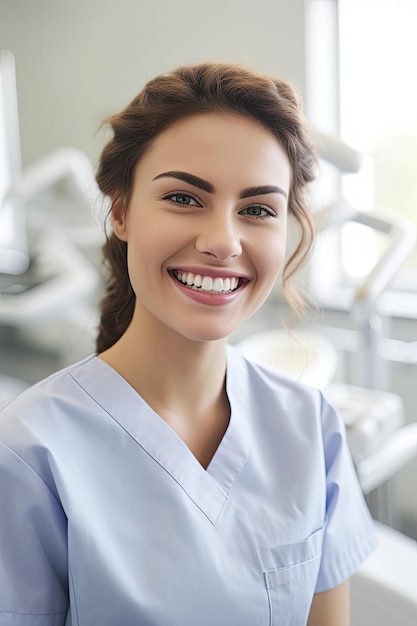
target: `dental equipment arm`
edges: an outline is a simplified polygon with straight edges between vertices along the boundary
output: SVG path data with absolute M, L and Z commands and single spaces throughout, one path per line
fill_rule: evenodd
M 364 158 L 363 154 L 336 137 L 323 132 L 313 127 L 312 133 L 319 156 L 324 160 L 335 167 L 340 171 L 346 173 L 356 173 L 361 169 Z
M 402 216 L 397 212 L 383 208 L 377 208 L 370 212 L 359 211 L 351 206 L 345 200 L 331 206 L 324 211 L 324 215 L 320 218 L 325 224 L 326 228 L 342 225 L 347 222 L 355 222 L 369 227 L 390 237 L 390 244 L 370 272 L 355 289 L 352 302 L 354 312 L 358 312 L 367 307 L 371 309 L 378 298 L 389 285 L 413 249 L 416 241 L 415 227 L 411 221 Z
M 368 494 L 398 472 L 402 467 L 412 460 L 417 457 L 417 423 L 413 423 L 402 427 L 390 435 L 380 449 L 372 456 L 358 463 L 356 467 L 361 486 L 365 494 Z
M 35 162 L 15 178 L 3 201 L 17 204 L 26 204 L 39 193 L 61 181 L 67 179 L 75 191 L 80 194 L 81 198 L 90 202 L 97 191 L 92 164 L 86 155 L 80 150 L 70 147 L 65 147 L 59 149 Z
M 23 274 L 28 268 L 30 263 L 27 239 L 27 218 L 26 205 L 41 192 L 62 181 L 67 181 L 70 188 L 78 194 L 81 201 L 91 206 L 95 203 L 98 192 L 91 163 L 85 154 L 76 148 L 61 148 L 36 162 L 15 176 L 0 205 L 0 223 L 2 227 L 0 235 L 0 272 L 16 275 Z
M 36 252 L 39 275 L 35 285 L 31 288 L 20 293 L 10 292 L 3 292 L 0 298 L 0 322 L 13 324 L 32 323 L 66 309 L 67 305 L 75 299 L 88 295 L 99 283 L 99 275 L 95 268 L 71 241 L 63 228 L 58 228 L 51 218 L 52 227 L 43 230 L 38 242 Z M 38 161 L 16 177 L 4 199 L 2 206 L 23 210 L 24 206 L 39 193 L 50 188 L 60 181 L 67 180 L 73 190 L 78 193 L 81 199 L 91 207 L 98 196 L 91 163 L 84 153 L 74 148 L 62 148 Z
M 320 216 L 320 223 L 324 223 L 326 228 L 334 226 L 339 226 L 348 221 L 355 222 L 369 227 L 390 237 L 391 243 L 372 270 L 356 288 L 353 298 L 353 307 L 360 310 L 373 303 L 387 287 L 411 252 L 416 242 L 416 236 L 414 224 L 395 211 L 380 208 L 376 208 L 371 212 L 360 211 L 351 206 L 347 201 L 341 200 L 324 210 Z M 343 173 L 354 173 L 359 171 L 363 163 L 364 155 L 338 138 L 325 133 L 317 129 L 313 129 L 313 136 L 315 140 L 319 156 Z

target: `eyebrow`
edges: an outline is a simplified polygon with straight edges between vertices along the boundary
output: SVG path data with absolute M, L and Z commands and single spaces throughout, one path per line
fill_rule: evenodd
M 215 193 L 215 187 L 209 182 L 201 178 L 186 172 L 180 171 L 168 171 L 158 175 L 152 180 L 155 180 L 168 177 L 177 179 L 190 184 L 209 193 Z M 263 186 L 257 186 L 244 189 L 240 194 L 240 198 L 244 199 L 249 197 L 274 193 L 282 194 L 287 199 L 287 193 L 282 188 L 271 185 L 265 185 Z
M 181 180 L 192 185 L 209 193 L 214 193 L 215 189 L 213 185 L 207 181 L 191 174 L 186 172 L 178 171 L 169 171 L 160 174 L 153 179 L 154 180 L 167 177 L 174 178 Z
M 278 193 L 282 195 L 287 199 L 287 193 L 281 188 L 276 186 L 268 185 L 266 186 L 260 186 L 248 188 L 243 190 L 240 195 L 240 198 L 246 198 L 254 196 L 274 193 Z

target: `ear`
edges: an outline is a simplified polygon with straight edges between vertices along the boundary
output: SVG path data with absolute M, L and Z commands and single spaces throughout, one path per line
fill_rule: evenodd
M 118 200 L 112 204 L 111 215 L 111 221 L 112 229 L 117 238 L 123 241 L 127 241 L 127 228 L 126 221 L 127 213 L 126 209 L 125 204 L 122 200 Z

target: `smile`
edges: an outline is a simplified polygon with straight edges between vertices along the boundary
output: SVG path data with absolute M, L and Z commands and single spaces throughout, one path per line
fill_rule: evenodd
M 195 274 L 191 272 L 182 272 L 175 270 L 171 274 L 180 282 L 191 289 L 201 292 L 216 294 L 226 294 L 234 291 L 240 286 L 240 278 L 236 277 L 229 277 L 225 278 L 217 277 L 212 277 L 199 274 Z

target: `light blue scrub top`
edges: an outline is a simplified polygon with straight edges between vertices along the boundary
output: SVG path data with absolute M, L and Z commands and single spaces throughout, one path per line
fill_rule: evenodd
M 305 626 L 313 594 L 334 587 L 350 576 L 374 548 L 374 529 L 360 490 L 346 445 L 340 418 L 318 392 L 277 373 L 249 363 L 235 348 L 227 347 L 227 391 L 231 407 L 230 426 L 206 471 L 178 436 L 113 369 L 94 355 L 32 387 L 1 412 L 0 424 L 0 626 Z

